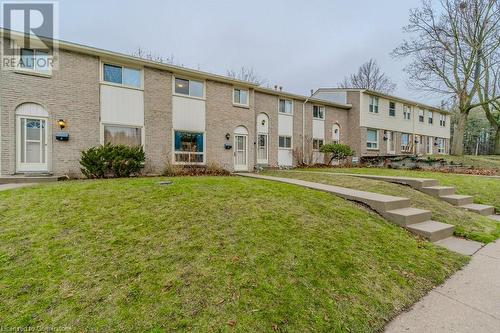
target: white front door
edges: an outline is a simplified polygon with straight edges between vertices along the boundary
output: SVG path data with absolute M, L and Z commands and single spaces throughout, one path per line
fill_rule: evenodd
M 395 154 L 395 149 L 394 136 L 394 132 L 390 131 L 388 131 L 386 132 L 387 142 L 387 153 L 390 154 Z
M 433 138 L 429 136 L 428 138 L 427 136 L 427 154 L 433 154 Z
M 247 135 L 236 134 L 234 137 L 234 167 L 235 171 L 248 171 L 247 154 Z
M 46 171 L 48 170 L 47 161 L 47 118 L 42 118 L 25 116 L 18 116 L 17 121 L 17 171 L 22 172 L 35 172 Z
M 257 158 L 257 163 L 260 164 L 268 164 L 268 135 L 266 134 L 258 134 Z

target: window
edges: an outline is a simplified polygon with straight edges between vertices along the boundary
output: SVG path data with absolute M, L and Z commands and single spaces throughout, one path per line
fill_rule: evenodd
M 446 127 L 446 115 L 440 114 L 440 126 L 445 127 Z
M 104 144 L 110 143 L 116 145 L 137 146 L 142 145 L 141 131 L 141 127 L 131 127 L 108 125 L 104 125 Z
M 142 84 L 141 70 L 131 68 L 107 64 L 103 64 L 103 80 L 107 82 L 138 88 L 141 88 Z
M 233 103 L 235 104 L 247 106 L 249 105 L 248 95 L 248 91 L 247 90 L 237 89 L 235 88 L 233 92 Z
M 279 148 L 287 149 L 291 149 L 292 145 L 292 138 L 289 136 L 279 136 Z
M 410 138 L 410 134 L 406 133 L 401 133 L 401 152 L 411 152 Z
M 293 110 L 292 107 L 293 105 L 291 100 L 287 100 L 281 99 L 279 101 L 279 113 L 290 114 L 290 115 L 293 114 Z
M 318 119 L 324 119 L 325 113 L 325 108 L 320 106 L 313 106 L 313 118 Z
M 418 115 L 419 119 L 419 121 L 420 123 L 424 123 L 425 117 L 425 111 L 423 109 L 419 109 Z
M 411 107 L 407 106 L 408 105 L 403 105 L 403 115 L 404 119 L 409 120 L 411 119 Z
M 379 98 L 378 97 L 370 96 L 369 112 L 372 113 L 378 113 L 379 102 Z
M 19 68 L 26 69 L 38 71 L 48 71 L 50 66 L 49 65 L 49 56 L 48 52 L 40 50 L 22 48 L 20 51 L 20 55 Z
M 428 123 L 432 125 L 433 123 L 433 113 L 434 112 L 430 111 L 428 113 Z
M 389 102 L 389 116 L 395 117 L 396 115 L 396 103 L 394 102 Z
M 313 150 L 318 150 L 318 152 L 323 145 L 324 143 L 324 140 L 322 139 L 313 139 Z
M 203 93 L 204 87 L 204 86 L 203 82 L 192 80 L 177 78 L 175 78 L 175 93 L 177 94 L 186 95 L 199 98 L 203 98 L 204 92 Z
M 204 162 L 204 134 L 202 133 L 189 132 L 179 131 L 175 131 L 174 136 L 175 162 L 179 163 L 190 164 L 199 164 Z
M 446 150 L 446 144 L 445 139 L 441 138 L 437 138 L 438 152 L 438 154 L 445 154 Z
M 367 148 L 370 149 L 378 149 L 378 131 L 376 130 L 368 129 L 367 132 Z

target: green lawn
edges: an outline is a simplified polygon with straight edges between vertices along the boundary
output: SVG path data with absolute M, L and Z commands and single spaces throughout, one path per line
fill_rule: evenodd
M 458 164 L 462 163 L 465 166 L 472 166 L 478 168 L 496 169 L 500 170 L 500 155 L 479 155 L 477 156 L 471 155 L 455 156 L 449 155 L 431 155 L 435 158 L 444 159 L 449 162 L 454 162 L 452 163 Z
M 417 208 L 431 210 L 433 219 L 441 222 L 455 225 L 455 235 L 478 241 L 488 243 L 500 238 L 500 223 L 495 222 L 486 217 L 456 207 L 446 202 L 406 186 L 375 180 L 354 177 L 340 174 L 329 173 L 306 172 L 310 169 L 305 170 L 305 172 L 285 171 L 266 171 L 266 175 L 292 178 L 344 187 L 360 190 L 410 198 L 411 206 Z
M 400 176 L 411 177 L 430 178 L 437 179 L 441 185 L 448 186 L 456 186 L 456 194 L 473 195 L 475 203 L 485 204 L 495 206 L 498 212 L 500 209 L 500 178 L 445 173 L 415 170 L 389 169 L 385 168 L 322 168 L 318 169 L 305 169 L 309 171 L 317 171 L 343 173 L 382 175 L 387 176 Z
M 73 181 L 0 192 L 0 321 L 2 328 L 37 326 L 68 327 L 73 331 L 134 331 L 138 332 L 189 331 L 334 331 L 370 332 L 380 331 L 384 324 L 466 263 L 469 259 L 418 239 L 359 206 L 326 193 L 273 182 L 235 177 L 200 177 L 196 178 L 172 178 L 174 185 L 158 186 L 158 178 L 93 181 Z

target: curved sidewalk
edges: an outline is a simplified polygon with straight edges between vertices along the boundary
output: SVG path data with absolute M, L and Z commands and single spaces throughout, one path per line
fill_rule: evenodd
M 385 332 L 391 333 L 400 332 L 451 332 L 455 333 L 468 332 L 480 333 L 487 332 L 500 332 L 500 241 L 487 245 L 477 252 L 472 258 L 469 264 L 450 278 L 442 285 L 436 288 L 418 302 L 407 312 L 401 314 L 388 324 Z

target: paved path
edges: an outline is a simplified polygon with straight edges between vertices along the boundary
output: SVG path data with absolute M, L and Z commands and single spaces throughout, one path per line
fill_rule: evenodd
M 27 183 L 22 183 L 20 184 L 0 184 L 0 191 L 8 190 L 10 189 L 14 189 L 22 187 L 31 186 L 35 184 Z
M 455 333 L 468 332 L 480 333 L 485 332 L 500 332 L 500 240 L 484 247 L 473 256 L 470 263 L 465 268 L 454 275 L 442 285 L 436 288 L 416 304 L 408 311 L 395 318 L 386 328 L 386 332 L 390 333 L 411 332 L 451 332 Z

